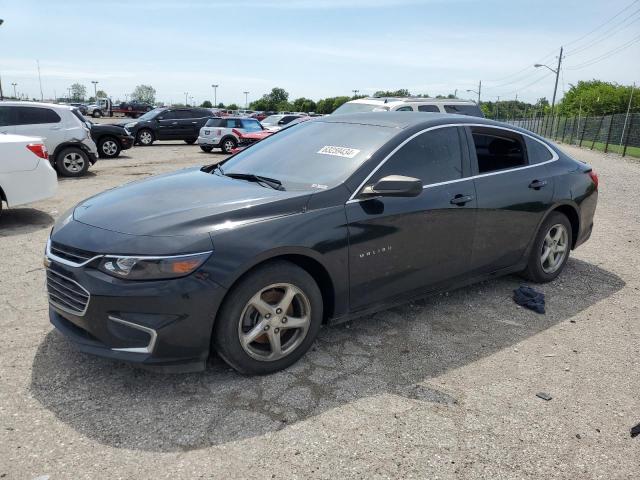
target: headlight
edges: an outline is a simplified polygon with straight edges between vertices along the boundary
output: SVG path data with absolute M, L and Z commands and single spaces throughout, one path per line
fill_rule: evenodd
M 167 257 L 105 256 L 101 261 L 99 265 L 99 269 L 104 272 L 115 277 L 133 280 L 150 280 L 165 279 L 183 277 L 190 274 L 203 264 L 211 254 L 211 252 L 189 255 L 182 255 Z
M 124 130 L 126 135 L 129 136 L 132 134 L 130 132 L 125 126 Z
M 136 122 L 132 122 L 125 124 L 125 127 L 126 129 L 136 127 L 134 126 L 138 123 Z

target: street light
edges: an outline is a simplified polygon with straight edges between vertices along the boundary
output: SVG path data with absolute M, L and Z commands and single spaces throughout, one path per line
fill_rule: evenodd
M 10 84 L 13 86 L 14 94 L 14 98 L 16 98 L 17 100 L 17 96 L 16 89 L 17 83 L 14 82 Z
M 211 85 L 214 90 L 214 107 L 217 107 L 217 88 L 220 86 L 217 84 L 213 84 Z
M 247 109 L 248 103 L 248 94 L 251 92 L 246 91 L 242 92 L 245 94 L 245 109 Z
M 188 92 L 184 92 L 185 96 L 185 106 L 188 106 Z
M 482 84 L 480 79 L 479 83 L 478 90 L 467 89 L 466 92 L 469 92 L 477 94 L 478 98 L 478 105 L 480 105 L 481 92 L 481 88 Z
M 100 82 L 96 81 L 91 81 L 91 82 L 94 86 L 94 99 L 97 103 L 97 84 Z
M 351 91 L 354 93 L 354 97 L 356 97 L 359 92 L 359 90 L 355 89 Z
M 555 79 L 554 93 L 553 94 L 551 109 L 551 113 L 553 121 L 552 124 L 552 132 L 555 121 L 554 110 L 558 83 L 563 53 L 563 47 L 560 47 L 560 53 L 558 59 L 558 64 L 556 70 L 544 64 L 540 64 L 538 63 L 534 64 L 534 68 L 538 68 L 542 67 L 546 68 L 555 74 L 556 78 Z

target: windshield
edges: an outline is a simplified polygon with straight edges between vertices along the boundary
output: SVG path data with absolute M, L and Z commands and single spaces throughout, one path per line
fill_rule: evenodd
M 165 109 L 161 108 L 157 108 L 152 110 L 151 110 L 138 118 L 137 121 L 147 121 L 152 119 L 157 115 Z
M 379 104 L 353 103 L 346 103 L 334 110 L 333 114 L 340 114 L 359 113 L 363 112 L 384 111 L 388 111 L 390 107 Z
M 271 115 L 262 120 L 261 124 L 271 125 L 275 125 L 285 116 L 281 115 Z
M 283 130 L 272 136 L 235 155 L 222 165 L 223 174 L 252 174 L 280 181 L 286 190 L 311 190 L 332 188 L 345 180 L 378 149 L 399 131 L 395 128 L 357 124 L 310 121 Z

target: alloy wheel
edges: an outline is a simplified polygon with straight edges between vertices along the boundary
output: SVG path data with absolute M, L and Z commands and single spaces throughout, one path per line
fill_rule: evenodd
M 68 171 L 72 173 L 77 173 L 83 170 L 85 165 L 85 161 L 83 157 L 79 153 L 75 152 L 67 153 L 63 158 L 63 162 L 64 168 Z
M 271 284 L 258 292 L 246 303 L 239 320 L 238 331 L 240 343 L 245 352 L 254 359 L 261 361 L 274 361 L 285 357 L 291 353 L 304 341 L 311 323 L 311 311 L 310 302 L 305 293 L 294 285 L 287 283 Z
M 230 140 L 226 140 L 223 145 L 223 150 L 227 153 L 231 152 L 231 151 L 234 147 L 234 143 Z
M 108 156 L 112 156 L 116 154 L 117 152 L 117 145 L 115 141 L 111 140 L 108 140 L 102 143 L 102 150 L 104 154 Z
M 550 228 L 545 237 L 542 246 L 540 260 L 543 271 L 548 274 L 552 274 L 558 270 L 564 261 L 568 251 L 568 240 L 569 236 L 566 227 L 561 224 L 555 224 Z
M 152 136 L 150 132 L 146 131 L 144 131 L 140 133 L 139 137 L 140 143 L 144 144 L 142 145 L 147 145 L 151 144 L 152 140 Z

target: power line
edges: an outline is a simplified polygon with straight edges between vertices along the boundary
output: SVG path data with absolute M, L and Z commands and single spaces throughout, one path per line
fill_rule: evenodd
M 609 23 L 616 18 L 640 1 L 640 0 L 635 0 L 630 4 L 628 5 L 620 11 L 615 15 L 606 21 L 590 31 L 578 38 L 564 44 L 565 47 L 576 43 L 585 38 L 591 34 L 597 31 L 604 26 Z
M 488 83 L 495 83 L 515 76 L 530 69 L 532 65 L 528 64 L 528 65 L 514 73 L 497 79 L 485 81 Z M 556 47 L 554 50 L 550 52 L 543 57 L 533 63 L 540 63 L 545 60 L 556 52 Z M 506 85 L 514 82 L 507 82 L 503 85 Z
M 599 62 L 616 54 L 624 50 L 640 40 L 640 34 L 624 44 L 617 47 L 596 57 L 579 64 L 573 66 L 565 67 L 569 70 L 575 70 L 587 67 Z
M 640 9 L 638 9 L 629 16 L 625 18 L 620 22 L 614 25 L 609 29 L 595 37 L 595 38 L 584 45 L 569 51 L 567 55 L 574 55 L 588 49 L 592 46 L 600 42 L 601 40 L 610 36 L 609 34 L 614 30 L 619 29 L 612 35 L 615 35 L 624 30 L 634 23 L 640 20 L 640 16 L 637 17 L 630 22 L 626 25 L 620 28 L 621 25 L 625 23 L 629 20 L 635 15 L 640 12 Z
M 548 72 L 543 75 L 532 82 L 528 84 L 521 86 L 516 89 L 506 93 L 500 96 L 506 97 L 526 89 L 540 82 L 546 78 L 554 72 Z

